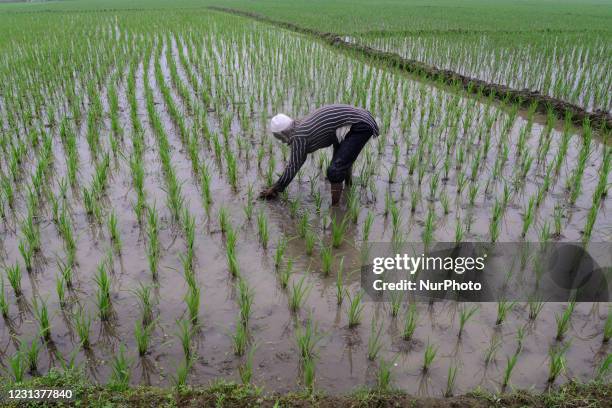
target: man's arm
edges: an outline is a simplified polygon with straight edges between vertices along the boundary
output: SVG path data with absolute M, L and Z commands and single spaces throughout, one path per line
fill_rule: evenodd
M 291 155 L 288 163 L 283 173 L 277 182 L 271 187 L 263 191 L 260 195 L 261 198 L 275 198 L 278 193 L 284 191 L 285 189 L 293 179 L 304 163 L 307 157 L 306 140 L 300 137 L 292 139 L 291 148 Z

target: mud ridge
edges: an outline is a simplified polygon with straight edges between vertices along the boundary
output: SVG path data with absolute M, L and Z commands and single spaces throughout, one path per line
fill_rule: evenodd
M 426 29 L 404 30 L 387 30 L 381 29 L 365 31 L 358 31 L 343 33 L 342 34 L 358 37 L 376 37 L 399 36 L 399 35 L 406 36 L 449 35 L 512 35 L 535 34 L 574 34 L 597 33 L 610 35 L 609 31 L 600 30 L 572 29 L 563 30 L 546 28 L 547 29 L 509 30 L 495 30 L 455 29 Z
M 296 32 L 310 35 L 320 39 L 332 46 L 360 54 L 393 67 L 422 77 L 452 85 L 461 85 L 467 92 L 487 96 L 491 95 L 496 99 L 519 104 L 525 107 L 537 101 L 537 111 L 546 114 L 550 108 L 562 120 L 568 113 L 574 125 L 583 126 L 584 121 L 588 120 L 591 126 L 605 132 L 612 129 L 612 115 L 606 111 L 600 110 L 589 111 L 577 105 L 542 94 L 538 91 L 533 91 L 526 89 L 520 90 L 511 88 L 504 85 L 492 83 L 460 74 L 451 70 L 446 70 L 414 60 L 404 58 L 395 53 L 378 50 L 368 46 L 348 42 L 340 35 L 302 27 L 292 23 L 273 19 L 260 14 L 223 7 L 210 6 L 209 9 L 245 17 L 277 26 Z

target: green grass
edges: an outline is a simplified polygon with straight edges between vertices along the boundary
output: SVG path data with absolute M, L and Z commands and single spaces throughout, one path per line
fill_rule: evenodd
M 391 361 L 386 364 L 389 370 L 388 387 L 364 388 L 340 396 L 327 394 L 320 391 L 315 393 L 301 392 L 282 394 L 273 394 L 264 389 L 250 385 L 242 385 L 220 380 L 205 386 L 195 386 L 185 387 L 187 374 L 182 385 L 175 379 L 175 390 L 145 386 L 129 388 L 121 391 L 93 384 L 82 369 L 73 368 L 69 369 L 54 368 L 44 376 L 25 378 L 25 365 L 18 359 L 24 368 L 19 386 L 30 389 L 71 387 L 76 394 L 75 401 L 68 406 L 91 406 L 100 407 L 113 405 L 142 407 L 159 406 L 177 406 L 182 403 L 194 406 L 219 406 L 219 400 L 223 406 L 259 406 L 279 407 L 314 404 L 346 408 L 354 406 L 388 405 L 416 406 L 425 401 L 432 401 L 431 397 L 424 398 L 412 396 L 391 387 Z M 432 400 L 444 406 L 461 403 L 473 406 L 497 404 L 512 408 L 530 406 L 603 406 L 608 400 L 612 385 L 605 382 L 592 382 L 584 384 L 574 382 L 557 387 L 545 393 L 537 393 L 521 390 L 515 390 L 507 394 L 488 393 L 480 388 L 459 397 Z M 2 385 L 2 392 L 15 387 L 13 374 L 8 381 Z M 6 406 L 17 407 L 16 402 Z M 192 364 L 183 362 L 180 367 Z M 188 374 L 189 368 L 182 371 Z
M 379 392 L 384 393 L 390 390 L 392 381 L 392 371 L 391 369 L 395 363 L 396 358 L 389 361 L 381 358 L 379 362 L 376 377 L 376 389 Z
M 115 355 L 111 361 L 111 374 L 108 386 L 112 391 L 125 391 L 129 387 L 131 360 L 126 355 L 126 348 L 122 343 L 119 347 L 119 352 Z

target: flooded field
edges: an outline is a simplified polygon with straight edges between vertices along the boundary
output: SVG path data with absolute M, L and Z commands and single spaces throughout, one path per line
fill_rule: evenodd
M 279 393 L 312 386 L 335 394 L 379 384 L 385 369 L 390 370 L 393 386 L 418 395 L 462 394 L 478 387 L 496 391 L 508 386 L 541 389 L 573 379 L 584 381 L 606 374 L 601 367 L 611 350 L 603 338 L 612 330 L 609 303 L 488 303 L 426 302 L 376 303 L 361 299 L 359 250 L 369 242 L 611 242 L 612 220 L 607 211 L 611 152 L 607 136 L 585 125 L 577 129 L 568 121 L 487 98 L 468 97 L 457 88 L 436 86 L 337 52 L 312 39 L 241 18 L 210 11 L 172 13 L 145 12 L 106 16 L 54 16 L 55 23 L 79 34 L 95 32 L 95 40 L 83 35 L 71 43 L 59 28 L 37 43 L 12 44 L 13 60 L 4 60 L 0 69 L 0 116 L 2 199 L 2 271 L 0 353 L 2 368 L 13 376 L 45 373 L 53 366 L 81 365 L 94 381 L 160 385 L 205 384 L 219 378 L 253 383 Z M 365 107 L 375 115 L 382 134 L 369 142 L 353 169 L 355 183 L 344 195 L 341 207 L 331 209 L 325 172 L 332 150 L 313 153 L 280 201 L 257 201 L 257 191 L 275 181 L 290 154 L 289 147 L 278 144 L 267 128 L 271 116 L 280 111 L 298 117 L 321 105 L 340 102 Z M 55 66 L 45 63 L 39 56 L 52 48 L 60 49 Z
M 576 104 L 590 110 L 611 111 L 612 79 L 609 74 L 612 63 L 612 50 L 600 32 L 555 32 L 535 31 L 513 32 L 484 32 L 476 30 L 472 32 L 450 32 L 442 34 L 437 32 L 410 35 L 409 33 L 366 35 L 350 38 L 353 42 L 368 45 L 376 49 L 396 53 L 406 58 L 423 62 L 441 69 L 447 69 L 471 77 L 521 90 L 538 91 L 549 96 Z

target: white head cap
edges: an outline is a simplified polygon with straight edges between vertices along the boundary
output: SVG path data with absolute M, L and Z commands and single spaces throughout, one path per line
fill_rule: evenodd
M 276 115 L 271 119 L 270 128 L 273 133 L 278 133 L 283 131 L 289 128 L 293 123 L 293 119 L 286 115 L 281 113 Z

